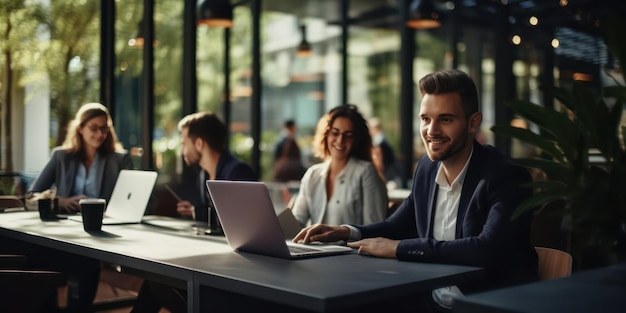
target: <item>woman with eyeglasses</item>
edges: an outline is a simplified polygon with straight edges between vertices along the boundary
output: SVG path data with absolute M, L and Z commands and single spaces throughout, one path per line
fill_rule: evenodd
M 103 105 L 98 103 L 88 103 L 81 106 L 75 117 L 69 124 L 65 141 L 62 146 L 54 149 L 49 161 L 36 180 L 30 190 L 32 192 L 41 192 L 54 187 L 56 188 L 56 196 L 59 200 L 59 210 L 69 212 L 77 212 L 80 208 L 78 201 L 83 198 L 103 198 L 109 200 L 120 170 L 132 168 L 132 162 L 129 155 L 123 151 L 117 139 L 112 123 L 112 119 L 107 108 Z
M 120 170 L 132 168 L 132 162 L 129 155 L 122 150 L 112 125 L 112 119 L 107 108 L 100 103 L 87 103 L 80 107 L 74 119 L 69 123 L 67 136 L 63 145 L 54 149 L 49 161 L 32 186 L 29 192 L 40 192 L 55 187 L 61 211 L 75 212 L 80 209 L 78 201 L 83 198 L 103 198 L 109 200 Z M 27 254 L 32 267 L 47 268 L 64 272 L 68 280 L 67 304 L 65 312 L 91 312 L 98 285 L 100 272 L 100 261 L 43 247 L 35 247 L 25 244 L 20 244 L 21 252 Z
M 388 199 L 385 185 L 372 162 L 372 141 L 366 121 L 355 105 L 343 105 L 334 108 L 328 112 L 326 125 L 322 139 L 314 144 L 319 144 L 318 155 L 324 162 L 311 166 L 303 176 L 298 194 L 292 209 L 294 215 L 302 226 L 319 223 L 352 224 L 367 224 L 384 220 L 386 216 Z

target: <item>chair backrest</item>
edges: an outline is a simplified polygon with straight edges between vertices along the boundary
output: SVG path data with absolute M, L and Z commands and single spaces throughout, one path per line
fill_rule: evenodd
M 564 251 L 556 249 L 543 247 L 535 247 L 538 257 L 538 275 L 540 280 L 556 279 L 570 276 L 572 271 L 572 258 L 570 254 Z
M 60 272 L 18 269 L 27 264 L 27 257 L 23 255 L 4 255 L 0 254 L 0 294 L 0 311 L 5 312 L 55 312 L 59 311 L 57 302 L 58 294 L 58 288 L 66 284 L 66 278 L 64 274 Z

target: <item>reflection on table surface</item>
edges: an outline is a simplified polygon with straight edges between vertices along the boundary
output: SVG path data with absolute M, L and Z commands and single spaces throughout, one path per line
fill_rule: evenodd
M 359 311 L 370 304 L 407 299 L 413 294 L 481 278 L 483 269 L 474 267 L 425 263 L 417 263 L 351 254 L 311 258 L 295 261 L 248 253 L 233 251 L 223 237 L 198 235 L 192 230 L 175 230 L 188 228 L 192 221 L 178 221 L 167 218 L 145 217 L 151 224 L 104 225 L 100 234 L 95 234 L 84 232 L 81 223 L 67 220 L 43 222 L 39 219 L 38 212 L 27 212 L 0 213 L 0 242 L 5 239 L 23 241 L 36 245 L 89 257 L 114 264 L 152 280 L 164 283 L 176 282 L 176 286 L 188 287 L 188 312 L 204 312 L 220 301 L 228 309 L 234 301 L 245 307 L 247 311 L 253 310 L 252 300 L 261 301 L 266 305 L 279 308 L 281 312 L 306 311 L 326 312 L 331 311 Z M 208 296 L 211 301 L 204 301 Z

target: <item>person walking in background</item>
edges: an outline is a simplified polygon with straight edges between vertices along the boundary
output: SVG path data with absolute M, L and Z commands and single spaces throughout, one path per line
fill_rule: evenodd
M 301 225 L 321 223 L 345 223 L 366 224 L 384 220 L 387 213 L 387 191 L 384 183 L 380 177 L 371 161 L 372 142 L 366 121 L 354 105 L 342 105 L 331 110 L 327 115 L 325 130 L 322 138 L 317 144 L 324 162 L 311 166 L 304 175 L 301 181 L 300 189 L 292 209 L 294 215 Z
M 274 153 L 273 180 L 280 182 L 297 181 L 301 179 L 306 169 L 302 162 L 300 149 L 296 140 L 296 123 L 292 120 L 287 120 L 284 125 L 284 136 L 276 146 Z
M 372 138 L 373 146 L 373 162 L 380 174 L 387 183 L 388 187 L 392 182 L 394 187 L 397 186 L 396 178 L 397 180 L 400 174 L 397 168 L 396 158 L 392 147 L 389 143 L 382 129 L 380 118 L 373 117 L 368 120 L 368 124 Z
M 79 200 L 85 198 L 103 198 L 109 201 L 119 173 L 123 169 L 132 169 L 131 157 L 124 151 L 118 141 L 108 109 L 100 103 L 87 103 L 80 107 L 74 119 L 70 122 L 66 139 L 63 145 L 54 149 L 49 161 L 31 187 L 29 193 L 41 192 L 55 187 L 60 211 L 75 212 L 80 210 Z M 100 264 L 97 260 L 44 248 L 37 248 L 27 252 L 29 260 L 33 262 L 33 267 L 49 268 L 66 273 L 69 289 L 67 295 L 67 312 L 91 312 L 99 281 Z

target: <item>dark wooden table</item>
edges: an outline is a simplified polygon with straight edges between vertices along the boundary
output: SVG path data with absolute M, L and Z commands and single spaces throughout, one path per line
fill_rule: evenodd
M 452 311 L 458 313 L 489 312 L 531 312 L 535 313 L 562 312 L 576 313 L 601 312 L 605 313 L 616 312 L 626 312 L 626 262 L 608 267 L 574 273 L 571 277 L 560 279 L 544 281 L 470 295 L 457 300 Z
M 37 212 L 13 212 L 0 214 L 0 237 L 23 241 L 120 265 L 151 276 L 146 278 L 180 281 L 187 288 L 188 312 L 207 312 L 220 300 L 227 308 L 230 303 L 243 305 L 256 299 L 282 311 L 305 311 L 324 312 L 350 310 L 356 307 L 361 308 L 369 304 L 395 300 L 443 286 L 451 285 L 482 277 L 482 269 L 474 267 L 405 262 L 394 259 L 384 259 L 353 254 L 297 260 L 286 260 L 259 255 L 232 251 L 223 237 L 195 235 L 193 231 L 169 231 L 164 228 L 144 224 L 122 225 L 104 225 L 101 233 L 93 234 L 84 232 L 81 223 L 68 220 L 41 222 Z M 251 305 L 250 310 L 260 309 Z

